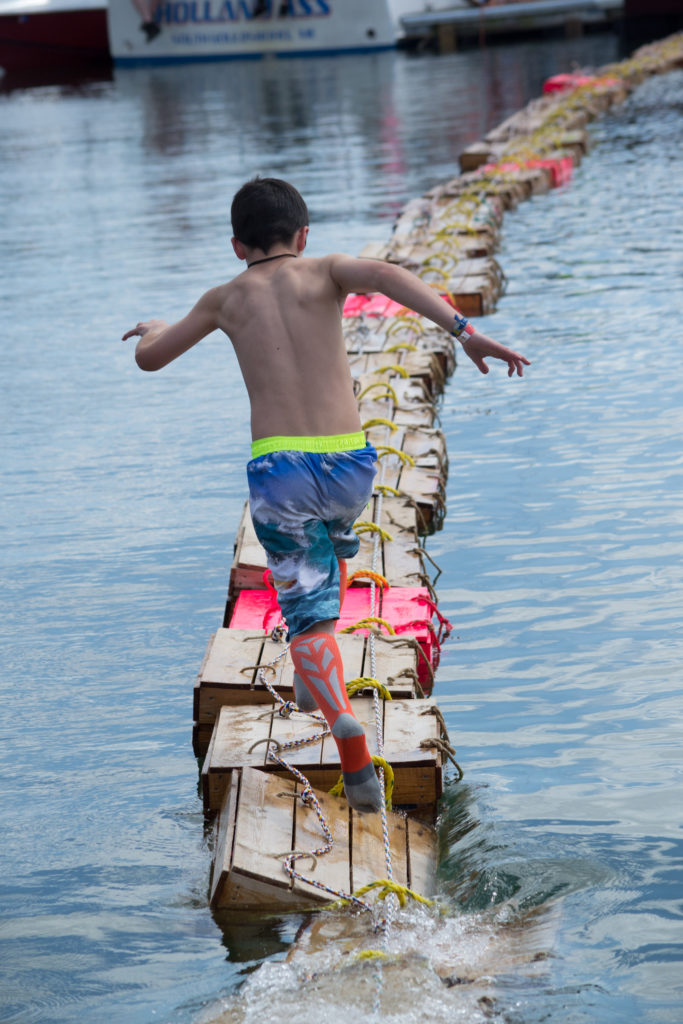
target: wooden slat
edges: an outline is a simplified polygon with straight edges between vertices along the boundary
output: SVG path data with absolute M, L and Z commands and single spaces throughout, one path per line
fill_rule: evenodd
M 282 718 L 275 709 L 272 714 L 271 738 L 283 744 L 301 739 L 319 737 L 327 728 L 325 721 L 319 722 L 312 719 L 299 716 L 295 718 Z M 307 768 L 322 763 L 322 738 L 315 741 L 298 748 L 285 749 L 280 752 L 274 750 L 287 761 L 297 767 Z
M 390 646 L 375 642 L 375 666 L 376 678 L 387 686 L 394 700 L 409 699 L 415 698 L 416 694 L 414 675 L 417 671 L 417 656 L 414 650 Z M 364 665 L 362 674 L 366 676 L 372 676 L 371 656 L 369 640 L 366 640 Z
M 316 797 L 334 840 L 334 845 L 329 852 L 319 857 L 316 865 L 309 859 L 302 859 L 296 862 L 296 868 L 303 875 L 324 883 L 328 887 L 348 893 L 351 888 L 349 807 L 344 799 L 317 791 Z M 313 850 L 326 844 L 315 810 L 298 800 L 296 807 L 294 848 L 298 850 Z M 295 880 L 293 888 L 295 893 L 319 901 L 331 902 L 335 897 L 299 880 Z
M 432 828 L 420 822 L 407 818 L 409 862 L 409 885 L 412 890 L 423 896 L 428 898 L 436 892 L 436 872 L 438 860 L 438 839 L 436 831 Z
M 237 816 L 232 865 L 234 869 L 245 873 L 264 876 L 275 875 L 275 882 L 285 888 L 291 887 L 289 881 L 282 872 L 282 878 L 272 869 L 278 862 L 274 854 L 291 851 L 293 847 L 293 811 L 294 797 L 286 798 L 277 795 L 288 790 L 279 780 L 273 780 L 265 773 L 245 768 L 242 772 L 242 782 L 240 792 L 240 810 Z
M 231 867 L 235 823 L 238 805 L 239 790 L 241 781 L 241 773 L 234 773 L 225 791 L 224 797 L 216 824 L 216 839 L 214 857 L 212 864 L 210 891 L 210 899 L 211 905 L 221 902 Z
M 359 814 L 352 811 L 351 816 L 352 829 L 351 870 L 352 889 L 355 891 L 371 882 L 388 878 L 388 871 L 382 825 L 381 814 Z M 406 820 L 398 814 L 390 815 L 391 827 L 388 831 L 392 874 L 393 880 L 402 885 L 408 885 L 407 838 L 407 829 Z

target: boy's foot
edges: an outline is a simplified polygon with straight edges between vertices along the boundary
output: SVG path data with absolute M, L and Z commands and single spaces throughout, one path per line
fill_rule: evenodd
M 298 672 L 294 672 L 294 696 L 295 702 L 301 711 L 312 712 L 318 709 L 318 705 L 314 697 L 306 686 Z
M 371 759 L 367 747 L 364 731 L 357 719 L 351 714 L 343 713 L 338 716 L 331 730 L 337 744 L 342 762 L 342 771 L 345 795 L 350 806 L 356 811 L 368 813 L 380 812 L 382 805 L 382 791 Z

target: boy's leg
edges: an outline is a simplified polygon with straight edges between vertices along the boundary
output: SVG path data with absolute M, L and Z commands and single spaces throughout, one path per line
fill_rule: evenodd
M 314 694 L 310 691 L 297 671 L 295 669 L 294 676 L 294 694 L 295 702 L 301 710 L 311 712 L 318 709 L 318 704 Z M 344 559 L 339 558 L 338 561 L 340 580 L 340 592 L 339 603 L 341 611 L 347 588 L 347 565 Z
M 353 712 L 345 688 L 342 660 L 334 634 L 335 620 L 328 620 L 317 624 L 292 638 L 290 648 L 293 662 L 300 679 L 314 698 L 328 722 L 339 752 L 346 796 L 350 806 L 359 811 L 374 812 L 381 810 L 382 798 L 381 790 L 366 742 L 364 731 Z
M 358 810 L 375 811 L 381 810 L 381 792 L 361 725 L 354 716 L 346 693 L 341 656 L 333 633 L 339 612 L 342 560 L 357 553 L 359 541 L 352 526 L 371 496 L 376 454 L 370 445 L 361 450 L 330 455 L 293 451 L 277 452 L 251 460 L 248 467 L 251 512 L 255 530 L 267 553 L 281 608 L 291 635 L 290 650 L 296 673 L 323 712 L 338 746 L 348 803 Z

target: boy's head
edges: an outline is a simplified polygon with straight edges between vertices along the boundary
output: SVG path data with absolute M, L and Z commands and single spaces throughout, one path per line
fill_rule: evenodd
M 266 253 L 277 243 L 289 243 L 297 232 L 308 225 L 308 211 L 304 200 L 295 188 L 283 180 L 272 178 L 255 178 L 242 186 L 234 196 L 231 208 L 231 218 L 234 237 L 238 242 L 250 249 L 258 249 Z

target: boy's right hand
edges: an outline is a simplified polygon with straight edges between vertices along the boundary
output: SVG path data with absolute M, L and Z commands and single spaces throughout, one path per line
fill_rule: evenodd
M 132 337 L 137 336 L 141 337 L 153 330 L 162 330 L 169 325 L 165 321 L 159 320 L 152 320 L 138 323 L 135 328 L 128 331 L 123 335 L 122 340 L 126 340 Z
M 516 372 L 518 376 L 523 377 L 523 365 L 530 365 L 530 361 L 525 357 L 475 330 L 466 340 L 460 339 L 465 352 L 483 374 L 489 373 L 489 368 L 484 361 L 485 357 L 498 359 L 508 364 L 508 376 L 511 377 Z

